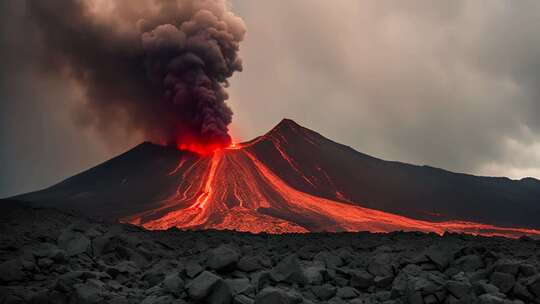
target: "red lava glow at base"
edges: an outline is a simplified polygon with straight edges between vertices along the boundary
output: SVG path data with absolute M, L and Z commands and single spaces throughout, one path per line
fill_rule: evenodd
M 190 151 L 200 155 L 208 155 L 214 152 L 224 149 L 223 145 L 217 144 L 211 144 L 189 143 L 179 143 L 178 142 L 177 147 L 179 150 Z
M 179 180 L 176 191 L 160 203 L 155 209 L 123 219 L 122 221 L 143 226 L 148 229 L 167 229 L 173 227 L 188 229 L 226 229 L 256 233 L 262 232 L 273 233 L 302 233 L 316 231 L 368 231 L 373 232 L 414 231 L 433 232 L 439 234 L 446 232 L 455 232 L 489 236 L 519 237 L 523 235 L 540 235 L 540 231 L 531 229 L 506 228 L 483 224 L 460 221 L 432 222 L 413 219 L 398 215 L 319 197 L 297 190 L 287 184 L 249 151 L 249 144 L 233 144 L 229 147 L 224 149 L 215 146 L 205 147 L 195 145 L 178 147 L 198 153 L 199 156 L 182 154 L 177 165 L 170 170 L 169 177 Z M 294 163 L 276 141 L 272 143 L 289 165 L 294 167 Z

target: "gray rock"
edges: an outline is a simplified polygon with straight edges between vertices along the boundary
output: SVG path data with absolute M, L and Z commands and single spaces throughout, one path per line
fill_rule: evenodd
M 240 255 L 238 251 L 232 246 L 228 244 L 224 244 L 216 248 L 211 251 L 210 257 L 207 262 L 208 267 L 215 270 L 222 270 L 228 268 L 230 268 L 235 265 L 240 260 Z
M 315 245 L 305 245 L 297 251 L 298 257 L 305 260 L 312 260 L 315 255 L 320 251 L 320 247 L 319 247 Z
M 244 295 L 236 295 L 233 300 L 233 304 L 252 304 L 254 303 L 254 299 L 251 298 Z
M 393 281 L 394 277 L 392 276 L 385 276 L 387 277 L 380 276 L 376 276 L 374 279 L 374 285 L 380 288 L 385 288 L 391 285 Z
M 230 304 L 232 300 L 232 294 L 231 290 L 227 284 L 226 284 L 222 281 L 217 284 L 212 290 L 212 292 L 208 298 L 206 299 L 206 303 L 213 304 Z
M 239 261 L 237 265 L 237 268 L 242 271 L 247 272 L 253 272 L 262 269 L 262 267 L 260 263 L 259 262 L 259 257 L 257 256 L 243 256 Z
M 109 280 L 107 283 L 108 288 L 109 290 L 118 291 L 122 290 L 125 287 L 118 282 L 114 280 Z
M 234 296 L 235 295 L 240 294 L 245 292 L 251 289 L 252 287 L 248 278 L 240 278 L 236 279 L 229 279 L 225 280 L 226 283 L 230 288 Z
M 500 292 L 507 293 L 511 290 L 515 283 L 515 279 L 513 275 L 508 273 L 499 272 L 495 272 L 491 275 L 490 279 L 491 283 L 499 288 Z
M 134 262 L 130 261 L 122 261 L 116 265 L 112 267 L 108 267 L 107 269 L 107 273 L 114 277 L 119 274 L 124 274 L 132 276 L 140 271 L 136 264 Z
M 378 291 L 380 292 L 375 292 L 373 296 L 374 299 L 381 302 L 385 302 L 391 300 L 392 296 L 392 293 L 389 291 Z
M 23 267 L 21 261 L 18 259 L 13 259 L 4 262 L 0 264 L 0 282 L 6 282 L 20 281 L 24 279 L 25 275 L 23 271 Z
M 255 291 L 258 291 L 264 288 L 268 285 L 273 281 L 268 271 L 262 271 L 264 272 L 259 272 L 251 274 L 251 278 L 252 286 L 254 287 Z
M 497 272 L 505 273 L 510 274 L 515 277 L 516 276 L 517 276 L 519 270 L 520 262 L 518 261 L 507 259 L 500 259 L 502 260 L 498 260 L 494 266 L 494 271 Z
M 223 281 L 219 276 L 207 271 L 205 271 L 200 274 L 192 281 L 187 285 L 188 294 L 192 299 L 197 300 L 201 300 L 209 296 L 211 292 L 213 287 Z
M 75 285 L 75 293 L 76 303 L 85 304 L 89 304 L 102 303 L 102 286 L 94 281 L 89 282 Z
M 117 295 L 112 295 L 110 299 L 108 300 L 108 304 L 129 304 L 128 300 L 125 296 Z
M 83 274 L 84 276 L 84 272 L 80 271 L 75 271 L 73 272 L 69 272 L 58 277 L 56 280 L 54 287 L 56 290 L 67 293 L 72 291 L 76 283 L 80 282 L 84 279 Z
M 407 299 L 407 303 L 412 304 L 424 304 L 424 299 L 423 301 L 422 293 L 419 291 L 415 291 L 417 292 L 413 292 L 409 295 Z
M 519 272 L 522 276 L 527 277 L 529 277 L 535 275 L 537 272 L 536 268 L 533 265 L 529 264 L 520 264 L 519 267 Z
M 180 303 L 176 299 L 169 295 L 149 295 L 140 303 L 143 304 L 173 304 Z
M 35 262 L 23 259 L 19 261 L 21 261 L 22 269 L 28 271 L 35 271 L 36 269 L 36 267 Z
M 480 304 L 506 304 L 505 299 L 500 297 L 500 296 L 492 294 L 484 294 L 478 297 L 478 299 Z
M 527 286 L 532 293 L 537 297 L 540 298 L 540 275 L 536 275 L 535 277 L 530 278 L 527 282 Z
M 46 304 L 50 303 L 49 299 L 48 292 L 47 290 L 39 290 L 41 291 L 34 292 L 29 295 L 28 296 L 28 302 L 34 304 Z
M 444 303 L 447 304 L 457 304 L 468 303 L 457 298 L 451 294 L 449 294 L 446 298 Z
M 453 259 L 453 250 L 449 246 L 437 245 L 431 245 L 425 252 L 425 256 L 438 267 L 439 270 L 444 271 L 448 266 Z
M 270 276 L 274 281 L 279 282 L 283 282 L 283 281 L 291 283 L 307 284 L 308 280 L 306 276 L 297 259 L 296 255 L 289 255 L 279 262 L 270 272 Z
M 486 269 L 480 269 L 476 271 L 471 273 L 467 273 L 467 277 L 470 283 L 472 284 L 476 282 L 484 280 L 488 280 L 489 276 L 491 273 Z
M 427 294 L 429 295 L 424 296 L 423 300 L 424 302 L 424 304 L 435 304 L 439 303 L 439 302 L 436 296 L 432 294 Z
M 462 270 L 466 272 L 472 272 L 483 267 L 484 267 L 484 263 L 481 257 L 480 257 L 476 255 L 467 255 L 461 257 L 455 261 L 456 266 L 457 266 Z
M 70 230 L 64 230 L 57 240 L 59 247 L 65 250 L 67 256 L 72 256 L 84 253 L 89 252 L 91 242 L 85 235 L 79 232 L 75 232 Z
M 169 274 L 164 278 L 163 283 L 164 288 L 170 293 L 174 295 L 179 296 L 184 290 L 184 282 L 177 271 Z
M 488 283 L 484 281 L 479 281 L 474 283 L 473 284 L 473 288 L 475 292 L 477 295 L 488 294 L 495 294 L 500 292 L 499 288 L 496 286 L 492 284 Z
M 201 265 L 198 262 L 191 260 L 185 264 L 185 271 L 187 276 L 191 278 L 193 278 L 203 271 L 204 270 Z
M 362 289 L 366 289 L 372 285 L 373 285 L 374 281 L 374 276 L 364 270 L 355 270 L 350 272 L 351 277 L 350 280 L 350 285 L 355 288 Z
M 313 260 L 318 261 L 322 261 L 328 269 L 329 268 L 334 268 L 339 267 L 343 265 L 343 260 L 338 256 L 333 254 L 326 251 L 324 251 L 319 253 L 314 256 Z
M 328 284 L 312 286 L 311 290 L 315 296 L 319 299 L 324 301 L 328 300 L 334 296 L 335 296 L 337 291 L 336 287 L 327 283 Z
M 142 277 L 142 280 L 149 284 L 148 285 L 148 286 L 152 287 L 160 283 L 164 280 L 165 276 L 165 274 L 161 272 L 157 272 L 153 270 L 148 270 L 150 271 L 145 272 Z
M 48 258 L 40 258 L 37 263 L 37 264 L 40 268 L 44 268 L 46 269 L 50 267 L 54 262 L 52 259 Z
M 360 294 L 359 293 L 356 289 L 346 286 L 348 287 L 342 287 L 337 289 L 337 291 L 336 295 L 341 298 L 344 299 L 351 299 L 356 297 Z
M 383 276 L 381 277 L 393 276 L 394 272 L 392 264 L 392 257 L 390 253 L 386 253 L 376 255 L 373 259 L 369 264 L 367 269 L 369 273 L 370 273 L 374 276 Z
M 66 261 L 66 253 L 64 250 L 60 249 L 55 245 L 50 243 L 41 243 L 38 248 L 34 251 L 34 256 L 37 258 L 47 258 L 51 259 L 56 262 L 60 263 Z
M 325 268 L 321 266 L 310 266 L 304 269 L 304 273 L 307 279 L 308 284 L 317 285 L 322 284 L 323 280 L 323 273 L 325 272 Z
M 524 285 L 518 282 L 514 286 L 512 293 L 515 297 L 524 301 L 531 302 L 535 297 Z
M 455 281 L 451 280 L 446 283 L 446 288 L 452 295 L 458 299 L 464 298 L 468 295 L 470 294 L 472 287 L 469 283 L 465 282 Z
M 213 287 L 209 296 L 207 297 L 205 302 L 211 304 L 229 304 L 232 300 L 232 292 L 230 288 L 225 282 L 221 280 Z
M 152 265 L 151 268 L 152 271 L 167 274 L 169 273 L 181 271 L 178 261 L 164 258 L 162 258 L 158 260 L 158 262 Z
M 286 292 L 280 289 L 272 287 L 267 287 L 258 294 L 255 299 L 255 304 L 292 304 L 301 303 L 302 299 Z
M 112 239 L 112 235 L 103 235 L 105 236 L 100 236 L 95 238 L 91 241 L 93 254 L 95 256 L 99 256 L 107 253 L 112 251 L 113 247 L 111 243 Z

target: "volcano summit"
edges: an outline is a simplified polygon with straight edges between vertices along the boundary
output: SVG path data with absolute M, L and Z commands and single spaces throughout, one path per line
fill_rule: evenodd
M 149 229 L 167 229 L 173 227 L 192 229 L 229 229 L 242 231 L 278 233 L 320 231 L 357 231 L 386 232 L 399 230 L 443 233 L 444 231 L 515 237 L 523 235 L 540 235 L 540 204 L 540 181 L 533 179 L 511 180 L 507 178 L 481 177 L 451 172 L 435 168 L 382 160 L 358 152 L 349 147 L 336 143 L 286 118 L 267 134 L 230 148 L 203 155 L 148 143 L 144 143 L 121 155 L 49 188 L 15 198 L 41 206 L 71 209 L 84 214 L 109 220 L 117 220 L 143 226 Z

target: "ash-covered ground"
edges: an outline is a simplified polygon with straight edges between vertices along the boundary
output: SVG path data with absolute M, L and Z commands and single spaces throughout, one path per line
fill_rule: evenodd
M 58 210 L 24 207 L 17 203 L 1 202 L 0 211 L 0 303 L 239 303 L 419 303 L 540 303 L 540 241 L 524 238 L 517 240 L 449 234 L 442 237 L 434 234 L 412 233 L 373 234 L 359 233 L 281 235 L 251 234 L 226 231 L 148 231 L 135 226 L 97 222 Z

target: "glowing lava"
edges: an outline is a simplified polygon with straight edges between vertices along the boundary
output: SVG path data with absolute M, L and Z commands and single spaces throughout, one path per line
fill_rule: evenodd
M 235 144 L 229 136 L 221 138 L 217 138 L 202 140 L 190 134 L 182 133 L 184 134 L 178 136 L 175 144 L 177 149 L 183 151 L 189 151 L 201 155 L 209 155 L 215 152 L 235 146 Z
M 200 155 L 207 155 L 220 150 L 224 149 L 224 146 L 221 144 L 203 144 L 194 142 L 192 143 L 188 143 L 182 142 L 184 143 L 178 143 L 176 147 L 180 150 L 190 151 Z
M 221 159 L 221 151 L 216 151 L 212 157 L 210 163 L 210 168 L 208 172 L 204 186 L 203 191 L 199 196 L 194 204 L 189 208 L 195 208 L 204 209 L 212 192 L 213 180 L 214 182 L 217 167 Z
M 441 234 L 447 231 L 493 236 L 498 235 L 510 237 L 518 237 L 524 235 L 540 235 L 540 231 L 531 229 L 507 228 L 462 221 L 432 222 L 413 219 L 385 212 L 346 203 L 346 198 L 336 189 L 336 195 L 342 197 L 344 201 L 337 201 L 316 196 L 300 191 L 290 186 L 248 150 L 249 143 L 241 145 L 235 144 L 226 149 L 216 149 L 209 153 L 194 157 L 183 154 L 177 165 L 170 172 L 170 178 L 178 179 L 178 186 L 175 192 L 153 209 L 122 220 L 151 229 L 167 229 L 173 227 L 192 229 L 227 229 L 254 232 L 282 233 L 320 231 L 358 231 L 387 232 L 399 230 L 433 232 Z M 277 141 L 272 141 L 275 147 L 293 170 L 300 172 Z M 306 181 L 310 182 L 309 176 L 305 176 Z M 313 168 L 319 171 L 325 172 L 320 168 Z

